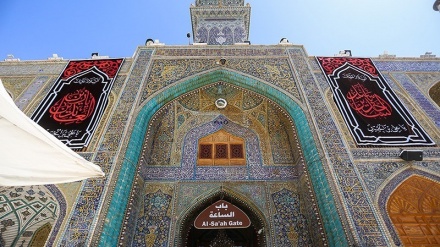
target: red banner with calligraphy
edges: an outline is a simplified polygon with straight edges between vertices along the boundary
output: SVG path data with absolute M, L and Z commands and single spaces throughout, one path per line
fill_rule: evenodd
M 338 107 L 358 146 L 425 146 L 434 145 L 434 143 L 401 102 L 383 77 L 379 72 L 371 59 L 367 58 L 337 57 L 316 57 L 317 60 L 330 86 L 333 93 L 334 100 Z
M 87 146 L 103 114 L 108 102 L 108 97 L 115 78 L 121 66 L 123 59 L 102 59 L 98 60 L 88 60 L 70 61 L 65 68 L 60 76 L 36 110 L 32 116 L 32 119 L 68 146 L 74 149 L 82 148 Z

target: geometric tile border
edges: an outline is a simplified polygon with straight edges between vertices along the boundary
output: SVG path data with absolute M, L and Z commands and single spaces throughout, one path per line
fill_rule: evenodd
M 113 126 L 128 126 L 130 113 L 132 114 L 135 96 L 138 92 L 143 78 L 146 73 L 150 59 L 152 54 L 152 50 L 139 50 L 134 60 L 136 63 L 132 68 L 130 72 L 131 76 L 124 84 L 124 91 L 115 103 L 111 117 L 108 122 L 109 126 L 101 140 L 99 149 L 105 149 L 105 152 L 97 152 L 91 161 L 100 166 L 107 176 L 103 178 L 89 179 L 84 181 L 80 192 L 72 210 L 72 214 L 67 220 L 67 225 L 61 239 L 59 244 L 63 246 L 78 246 L 97 245 L 90 242 L 99 237 L 100 227 L 113 216 L 119 213 L 109 212 L 106 211 L 109 201 L 105 200 L 107 192 L 113 193 L 114 198 L 118 198 L 118 193 L 111 192 L 114 184 L 113 172 L 118 172 L 117 164 L 114 158 L 123 147 L 121 140 L 123 140 L 123 134 L 120 128 Z M 119 235 L 119 229 L 110 229 L 110 231 L 104 234 Z M 98 217 L 98 213 L 106 217 Z M 122 216 L 125 212 L 119 212 Z M 104 247 L 109 245 L 100 245 Z
M 404 88 L 407 93 L 415 100 L 420 108 L 421 109 L 432 119 L 438 128 L 440 128 L 440 111 L 438 107 L 439 106 L 434 105 L 431 100 L 426 99 L 426 98 L 414 84 L 408 76 L 408 75 L 401 73 L 392 73 L 392 77 L 396 79 Z
M 35 95 L 48 81 L 50 77 L 48 76 L 37 76 L 28 87 L 15 101 L 17 107 L 23 111 L 24 109 L 32 99 Z
M 303 49 L 297 48 L 290 48 L 288 51 L 291 57 L 293 68 L 297 71 L 299 83 L 303 90 L 305 98 L 310 108 L 310 113 L 313 117 L 316 127 L 320 134 L 325 154 L 328 158 L 329 172 L 335 177 L 336 189 L 340 193 L 344 209 L 340 210 L 345 213 L 344 218 L 347 216 L 345 223 L 348 224 L 342 231 L 352 229 L 356 231 L 350 231 L 356 243 L 365 246 L 387 246 L 387 242 L 383 236 L 383 231 L 378 223 L 377 218 L 368 196 L 360 181 L 359 172 L 352 163 L 346 146 L 342 139 L 337 126 L 332 117 L 326 104 L 323 102 L 324 96 L 322 88 L 328 88 L 328 83 L 324 80 L 316 80 L 307 62 L 307 58 Z M 344 244 L 339 243 L 334 246 L 344 246 Z M 330 220 L 323 218 L 323 222 Z
M 440 60 L 436 59 L 439 61 L 386 61 L 374 60 L 374 63 L 378 69 L 378 70 L 383 72 L 386 71 L 398 71 L 402 72 L 406 71 L 413 72 L 439 72 L 440 70 Z
M 166 194 L 160 190 L 154 193 L 149 193 L 143 196 L 143 209 L 144 215 L 137 219 L 136 229 L 131 229 L 131 231 L 136 231 L 135 236 L 131 245 L 132 247 L 157 246 L 166 246 L 168 242 L 171 219 L 167 214 L 171 207 L 172 201 L 172 195 Z
M 399 156 L 401 152 L 401 150 L 397 148 L 383 148 L 367 149 L 357 148 L 355 149 L 351 149 L 351 152 L 354 159 L 368 159 L 372 160 L 377 159 L 392 159 L 401 160 Z M 426 158 L 436 158 L 440 157 L 440 148 L 436 147 L 426 147 L 422 148 L 417 148 L 417 149 L 423 150 L 423 157 Z
M 298 194 L 286 189 L 282 189 L 282 190 L 272 194 L 271 196 L 274 204 L 276 213 L 274 215 L 274 223 L 277 234 L 276 242 L 278 246 L 288 246 L 292 245 L 296 246 L 311 246 L 312 243 L 309 232 L 307 229 L 307 219 L 300 211 L 300 200 Z
M 52 226 L 53 231 L 51 233 L 46 243 L 47 246 L 51 246 L 54 245 L 54 242 L 57 235 L 60 230 L 61 226 L 62 223 L 65 218 L 66 214 L 66 210 L 67 204 L 66 206 L 66 201 L 63 194 L 61 192 L 55 185 L 45 185 L 45 186 L 54 196 L 59 204 L 60 208 L 59 212 L 59 216 L 54 226 Z

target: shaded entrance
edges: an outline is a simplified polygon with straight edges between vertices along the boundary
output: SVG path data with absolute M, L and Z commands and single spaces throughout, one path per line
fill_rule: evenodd
M 187 240 L 188 241 L 186 246 L 191 247 L 217 247 L 215 246 L 227 247 L 231 246 L 238 247 L 247 247 L 260 246 L 258 243 L 258 236 L 257 232 L 253 226 L 247 228 L 237 229 L 213 229 L 209 230 L 203 229 L 196 229 L 195 227 L 191 227 Z
M 211 194 L 211 196 L 201 200 L 199 204 L 195 205 L 186 212 L 181 218 L 178 223 L 181 227 L 180 237 L 178 239 L 175 246 L 198 247 L 212 247 L 219 246 L 226 247 L 230 246 L 253 247 L 266 246 L 265 224 L 261 213 L 254 210 L 256 209 L 238 197 L 221 189 Z M 234 205 L 248 216 L 250 221 L 250 226 L 245 228 L 225 228 L 199 229 L 195 227 L 195 221 L 198 216 L 215 202 L 220 200 L 223 200 Z

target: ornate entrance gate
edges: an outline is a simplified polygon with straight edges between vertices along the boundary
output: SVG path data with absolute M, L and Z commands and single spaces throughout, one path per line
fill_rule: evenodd
M 236 196 L 234 196 L 220 188 L 219 190 L 209 197 L 202 200 L 183 215 L 178 224 L 181 226 L 180 231 L 180 236 L 176 242 L 175 246 L 199 247 L 232 246 L 253 247 L 266 246 L 265 224 L 261 213 L 256 211 L 255 208 L 250 205 Z M 246 223 L 242 223 L 247 227 L 236 226 L 227 222 L 239 222 L 242 216 L 236 217 L 238 211 L 242 211 L 242 213 L 248 217 L 249 223 L 248 227 Z M 221 202 L 225 202 L 229 208 L 234 207 L 233 210 L 220 209 Z M 203 229 L 199 229 L 202 223 L 207 221 L 207 226 Z M 225 222 L 225 225 L 219 224 L 215 224 L 215 217 L 220 223 Z M 223 216 L 215 213 L 218 211 L 223 212 Z M 200 219 L 205 212 L 207 217 Z M 223 217 L 220 221 L 216 216 Z M 208 215 L 212 215 L 211 219 Z

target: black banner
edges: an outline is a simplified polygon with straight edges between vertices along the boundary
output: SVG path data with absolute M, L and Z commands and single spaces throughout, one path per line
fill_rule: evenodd
M 106 59 L 104 60 L 92 60 L 70 61 L 57 81 L 34 113 L 32 119 L 68 146 L 74 149 L 82 148 L 87 146 L 103 114 L 108 102 L 108 96 L 112 87 L 114 79 L 122 63 L 123 59 Z
M 373 63 L 369 58 L 362 58 L 316 57 L 331 87 L 335 101 L 358 146 L 422 146 L 433 145 L 435 144 L 419 125 L 398 98 L 381 75 Z

